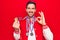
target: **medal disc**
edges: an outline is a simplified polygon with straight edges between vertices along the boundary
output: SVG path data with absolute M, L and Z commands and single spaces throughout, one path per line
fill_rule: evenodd
M 33 36 L 33 33 L 30 33 L 31 36 Z

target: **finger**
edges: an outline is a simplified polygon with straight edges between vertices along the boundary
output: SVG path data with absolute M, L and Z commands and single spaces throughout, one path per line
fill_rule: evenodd
M 42 24 L 42 20 L 40 20 L 36 19 L 37 22 L 41 24 Z
M 39 22 L 41 19 L 41 17 L 37 17 L 36 20 Z
M 14 20 L 17 21 L 18 19 L 16 16 Z
M 44 17 L 44 15 L 42 11 L 38 13 L 42 16 L 41 17 L 40 19 L 43 19 Z M 39 18 L 39 17 L 38 16 L 38 18 Z
M 41 17 L 43 16 L 43 12 L 42 11 L 40 12 L 39 13 Z
M 36 17 L 36 21 L 39 22 L 39 21 Z
M 41 10 L 41 15 L 44 16 L 44 14 Z
M 42 17 L 38 17 L 36 18 L 40 18 Z
M 42 17 L 37 17 L 37 19 L 42 19 Z
M 39 12 L 39 16 L 40 14 L 42 12 Z

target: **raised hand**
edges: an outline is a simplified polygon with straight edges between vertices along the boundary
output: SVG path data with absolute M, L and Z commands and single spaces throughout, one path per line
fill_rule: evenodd
M 19 30 L 20 25 L 19 21 L 17 17 L 15 17 L 14 20 L 13 26 L 14 28 L 18 28 Z
M 45 18 L 43 12 L 41 12 L 43 11 L 39 12 L 40 16 L 36 18 L 36 21 L 41 24 L 44 25 L 46 25 Z M 40 20 L 39 21 L 39 19 L 40 19 Z

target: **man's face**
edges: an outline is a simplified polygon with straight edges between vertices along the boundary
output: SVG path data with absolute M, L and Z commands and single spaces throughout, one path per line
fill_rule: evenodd
M 33 4 L 28 4 L 26 10 L 26 11 L 28 14 L 28 16 L 32 17 L 36 11 L 35 5 Z

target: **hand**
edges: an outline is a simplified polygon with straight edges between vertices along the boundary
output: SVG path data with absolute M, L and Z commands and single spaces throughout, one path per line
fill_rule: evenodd
M 18 22 L 19 21 L 17 16 L 16 18 L 15 16 L 14 21 L 14 22 Z
M 37 17 L 36 20 L 39 24 L 46 25 L 45 18 L 43 12 L 42 11 L 38 13 L 42 16 Z M 38 20 L 39 19 L 41 20 Z
M 13 26 L 14 28 L 18 28 L 19 30 L 20 25 L 19 21 L 17 17 L 15 17 L 14 20 Z

